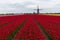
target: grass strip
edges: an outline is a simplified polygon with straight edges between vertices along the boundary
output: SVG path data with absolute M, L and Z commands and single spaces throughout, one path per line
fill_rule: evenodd
M 27 19 L 23 21 L 22 24 L 19 25 L 15 31 L 11 33 L 11 34 L 8 38 L 7 40 L 13 40 L 15 35 L 16 35 L 16 34 L 21 28 L 25 23 L 27 20 Z
M 22 40 L 22 36 L 21 35 L 20 40 Z
M 40 23 L 35 19 L 35 21 L 42 31 L 46 36 L 48 39 L 49 40 L 53 40 L 53 38 L 48 34 Z

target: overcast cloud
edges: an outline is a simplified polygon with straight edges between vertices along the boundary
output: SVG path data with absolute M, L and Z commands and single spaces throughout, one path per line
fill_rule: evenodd
M 50 12 L 60 12 L 60 0 L 0 0 L 0 13 L 24 13 L 25 11 L 25 13 L 29 12 L 33 12 L 35 8 L 36 10 L 37 6 L 38 4 L 39 6 L 39 8 L 44 10 L 39 11 L 41 12 L 45 12 L 43 13 Z

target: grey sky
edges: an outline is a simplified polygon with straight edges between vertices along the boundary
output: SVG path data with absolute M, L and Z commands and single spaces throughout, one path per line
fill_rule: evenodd
M 60 0 L 0 0 L 0 13 L 24 13 L 25 11 L 25 13 L 29 12 L 33 12 L 35 10 L 32 10 L 37 8 L 37 5 L 39 5 L 39 8 L 44 10 L 39 11 L 41 12 L 45 12 L 43 13 L 50 12 L 60 12 Z

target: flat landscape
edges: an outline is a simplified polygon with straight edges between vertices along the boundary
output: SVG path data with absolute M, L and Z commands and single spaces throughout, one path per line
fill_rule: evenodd
M 57 14 L 26 14 L 24 15 L 16 15 L 8 16 L 4 16 L 0 17 L 0 40 L 60 40 L 60 14 L 55 15 Z

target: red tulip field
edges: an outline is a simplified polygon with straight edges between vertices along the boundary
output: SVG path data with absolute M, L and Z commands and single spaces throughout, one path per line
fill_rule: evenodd
M 24 15 L 20 15 L 8 16 L 4 16 L 0 17 L 0 40 L 60 40 L 60 16 L 51 16 L 47 15 L 35 14 L 37 15 L 33 14 L 26 14 Z

